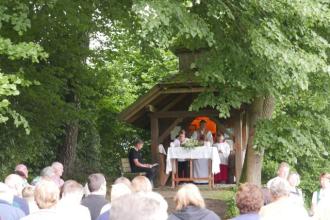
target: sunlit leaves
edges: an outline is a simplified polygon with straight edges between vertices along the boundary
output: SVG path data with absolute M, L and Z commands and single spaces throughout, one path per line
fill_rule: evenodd
M 9 0 L 0 2 L 0 55 L 10 60 L 29 60 L 36 63 L 43 59 L 47 58 L 47 54 L 38 44 L 31 42 L 23 42 L 13 43 L 11 39 L 1 36 L 9 33 L 4 33 L 4 26 L 5 24 L 8 31 L 8 27 L 14 30 L 20 35 L 27 31 L 31 24 L 28 18 L 29 9 L 28 5 L 16 0 L 10 1 Z M 29 133 L 28 124 L 24 117 L 10 108 L 10 103 L 8 99 L 9 96 L 15 96 L 19 95 L 18 85 L 23 86 L 30 86 L 30 82 L 21 78 L 18 73 L 15 75 L 2 72 L 0 74 L 0 123 L 3 123 L 9 120 L 9 115 L 13 119 L 16 127 L 23 125 L 27 133 Z

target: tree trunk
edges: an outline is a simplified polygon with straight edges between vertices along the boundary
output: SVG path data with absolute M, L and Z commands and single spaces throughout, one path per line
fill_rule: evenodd
M 275 108 L 275 98 L 270 95 L 263 97 L 259 97 L 254 100 L 251 105 L 248 113 L 249 117 L 249 121 L 248 122 L 250 130 L 248 138 L 248 142 L 245 160 L 244 165 L 245 169 L 243 169 L 243 176 L 241 181 L 245 181 L 259 185 L 261 185 L 261 172 L 262 168 L 263 156 L 264 152 L 257 152 L 254 148 L 254 141 L 256 126 L 259 120 L 264 120 L 271 119 L 273 113 Z
M 72 174 L 74 162 L 76 157 L 76 153 L 79 127 L 78 124 L 78 120 L 75 120 L 67 125 L 66 128 L 66 132 L 64 142 L 60 150 L 59 160 L 63 163 L 64 169 L 64 176 L 67 177 L 71 176 Z
M 64 171 L 64 175 L 65 177 L 69 177 L 72 175 L 73 171 L 74 162 L 76 157 L 76 152 L 78 139 L 79 127 L 79 120 L 76 118 L 72 118 L 72 120 L 70 120 L 66 123 L 65 128 L 65 133 L 63 139 L 63 144 L 59 146 L 59 156 L 58 154 L 59 161 L 63 163 Z M 67 86 L 69 88 L 69 92 L 66 96 L 66 102 L 72 104 L 75 106 L 74 111 L 78 111 L 79 105 L 78 97 L 75 94 L 74 88 L 70 79 L 69 81 L 68 79 Z M 73 113 L 71 117 L 76 117 Z
M 80 100 L 77 94 L 75 84 L 75 77 L 69 77 L 67 83 L 67 93 L 65 97 L 65 101 L 69 104 L 74 106 L 74 112 L 71 117 L 73 118 L 67 122 L 65 126 L 66 132 L 64 136 L 64 142 L 62 146 L 60 146 L 59 153 L 59 160 L 63 163 L 64 169 L 64 177 L 71 177 L 73 173 L 74 163 L 75 163 L 78 138 L 79 128 L 79 120 L 75 113 L 79 111 L 80 105 Z M 73 65 L 70 69 L 66 70 L 75 74 L 84 74 L 86 62 L 86 58 L 87 54 L 82 53 L 80 54 L 74 54 L 72 60 L 67 60 L 72 63 L 77 62 L 80 64 Z M 80 33 L 79 37 L 77 37 L 79 46 L 86 49 L 88 52 L 89 44 L 89 37 L 88 33 Z

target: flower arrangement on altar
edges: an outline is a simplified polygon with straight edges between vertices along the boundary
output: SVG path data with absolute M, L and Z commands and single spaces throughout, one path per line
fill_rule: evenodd
M 180 144 L 182 145 L 180 146 L 188 149 L 190 149 L 200 146 L 200 142 L 197 140 L 191 139 L 187 139 L 184 143 Z

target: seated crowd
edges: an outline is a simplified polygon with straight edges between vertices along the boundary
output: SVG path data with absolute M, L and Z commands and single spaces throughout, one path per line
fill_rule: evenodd
M 131 181 L 125 177 L 121 177 L 115 180 L 111 187 L 110 202 L 107 197 L 107 182 L 105 176 L 100 173 L 95 173 L 88 176 L 85 187 L 74 180 L 62 181 L 63 166 L 57 161 L 51 166 L 44 168 L 39 177 L 35 178 L 30 185 L 27 180 L 28 170 L 26 166 L 22 164 L 17 166 L 14 173 L 7 176 L 4 181 L 0 183 L 0 220 L 40 220 L 54 219 L 108 220 L 168 220 L 221 220 L 217 214 L 206 208 L 204 200 L 198 187 L 192 183 L 184 184 L 178 190 L 174 198 L 175 206 L 175 212 L 168 213 L 168 205 L 166 201 L 159 193 L 153 192 L 153 184 L 146 176 L 137 176 Z M 240 214 L 232 220 L 264 220 L 308 219 L 323 220 L 330 219 L 330 174 L 325 173 L 320 176 L 321 190 L 314 193 L 311 212 L 307 212 L 304 206 L 302 192 L 298 187 L 300 179 L 297 173 L 289 173 L 290 166 L 286 163 L 281 163 L 278 170 L 278 176 L 270 180 L 267 184 L 267 188 L 262 189 L 258 186 L 248 183 L 240 185 L 237 191 L 235 200 Z

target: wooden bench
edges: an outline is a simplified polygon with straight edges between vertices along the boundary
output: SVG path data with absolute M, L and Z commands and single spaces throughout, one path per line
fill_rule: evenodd
M 145 172 L 141 172 L 133 173 L 131 170 L 130 164 L 128 158 L 121 158 L 121 175 L 130 179 L 131 179 L 137 176 L 145 176 L 146 174 Z

